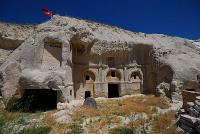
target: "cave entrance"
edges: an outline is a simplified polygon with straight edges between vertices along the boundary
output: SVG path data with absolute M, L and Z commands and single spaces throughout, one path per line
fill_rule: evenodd
M 184 90 L 191 91 L 197 91 L 194 89 L 186 89 Z
M 119 96 L 119 85 L 117 84 L 108 84 L 108 98 L 120 97 Z
M 89 91 L 85 91 L 85 99 L 89 97 L 91 97 L 91 92 Z
M 26 112 L 30 112 L 45 111 L 49 110 L 56 109 L 57 103 L 57 91 L 54 91 L 50 89 L 26 89 L 24 93 L 23 97 L 20 104 L 21 104 L 21 107 L 22 111 Z

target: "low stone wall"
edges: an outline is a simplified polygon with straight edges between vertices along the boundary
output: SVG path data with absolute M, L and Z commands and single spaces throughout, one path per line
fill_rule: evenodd
M 185 107 L 178 110 L 178 111 L 176 115 L 177 119 L 176 121 L 177 127 L 181 128 L 184 132 L 184 134 L 186 133 L 189 134 L 200 134 L 200 96 L 198 96 L 193 99 L 196 101 L 192 102 L 187 102 Z M 179 130 L 178 128 L 177 130 Z
M 186 107 L 187 102 L 194 102 L 196 98 L 196 96 L 200 96 L 200 92 L 193 91 L 183 90 L 182 93 L 183 103 L 183 107 Z

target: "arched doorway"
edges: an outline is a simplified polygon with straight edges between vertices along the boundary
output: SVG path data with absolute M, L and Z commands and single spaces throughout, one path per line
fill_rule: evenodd
M 84 85 L 83 90 L 84 88 L 84 98 L 87 99 L 85 98 L 90 97 L 94 96 L 94 83 L 96 78 L 94 73 L 92 71 L 88 70 L 86 72 L 85 70 L 83 77 Z
M 119 72 L 116 70 L 110 70 L 107 74 L 106 79 L 108 83 L 108 98 L 120 97 L 121 92 L 120 91 L 120 85 L 121 77 L 120 72 Z

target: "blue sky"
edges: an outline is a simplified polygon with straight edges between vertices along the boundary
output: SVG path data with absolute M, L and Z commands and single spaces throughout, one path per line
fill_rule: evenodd
M 91 20 L 103 23 L 120 27 L 131 31 L 149 33 L 158 33 L 194 39 L 200 38 L 200 0 L 0 0 L 0 22 L 24 23 L 23 24 L 41 23 L 49 19 L 45 16 L 44 16 L 41 11 L 42 8 L 47 7 L 52 10 L 54 14 L 58 14 L 62 15 L 78 17 L 79 18 Z

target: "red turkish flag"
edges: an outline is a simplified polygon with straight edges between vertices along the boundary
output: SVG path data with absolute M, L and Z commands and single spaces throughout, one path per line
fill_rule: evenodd
M 52 17 L 52 11 L 51 11 L 47 8 L 43 8 L 42 11 L 46 16 L 51 17 Z

